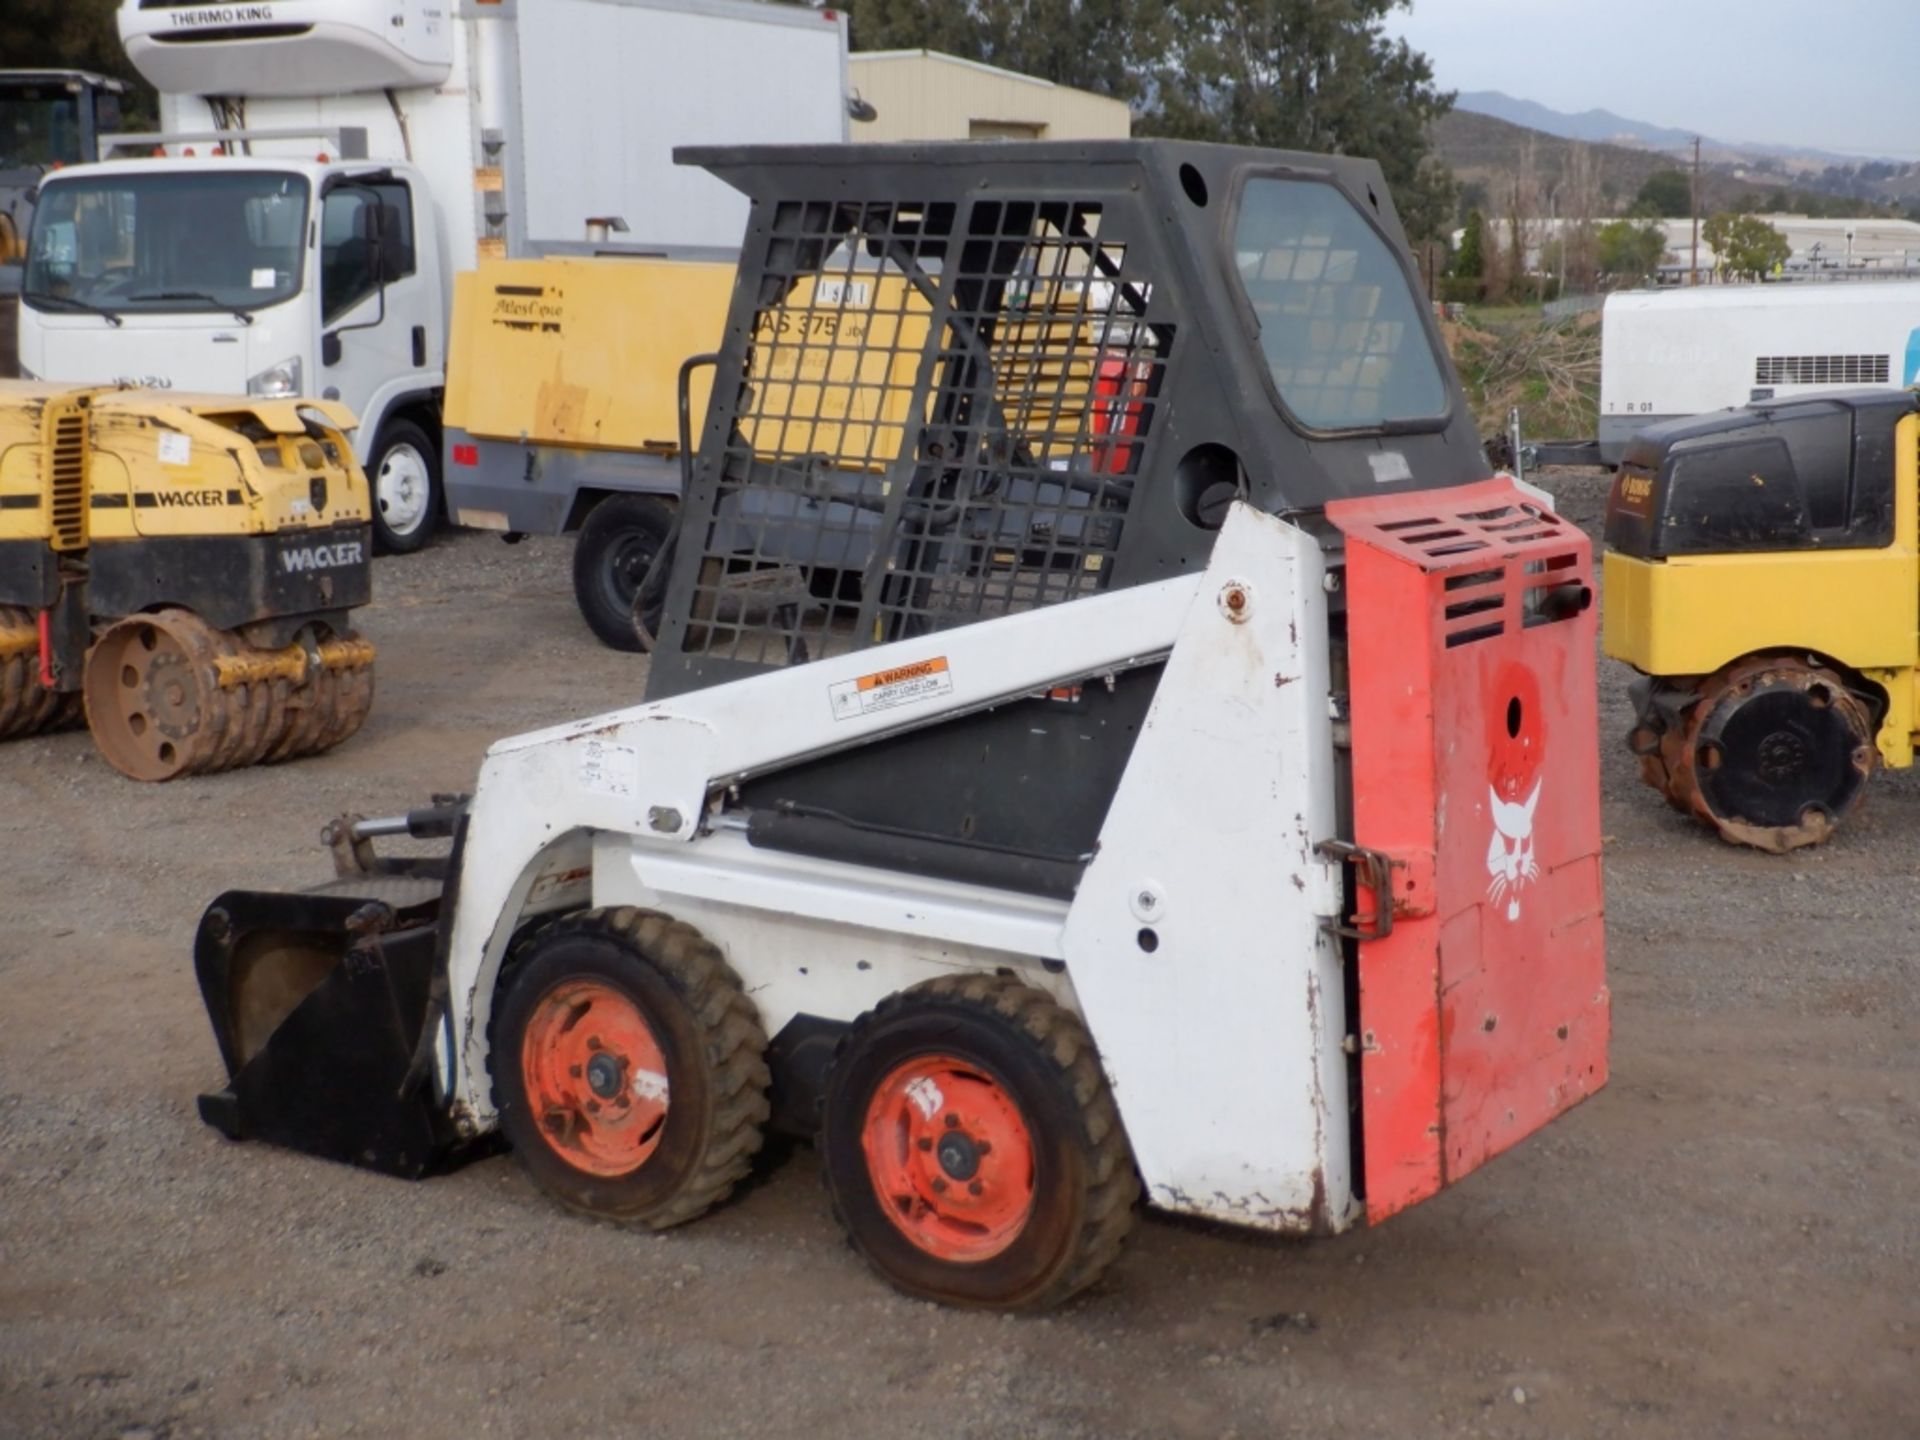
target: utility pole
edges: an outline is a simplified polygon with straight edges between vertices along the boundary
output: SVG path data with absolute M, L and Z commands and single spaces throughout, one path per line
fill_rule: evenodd
M 1691 189 L 1692 231 L 1690 287 L 1698 287 L 1698 272 L 1699 230 L 1700 158 L 1701 140 L 1697 136 L 1694 141 L 1694 152 Z

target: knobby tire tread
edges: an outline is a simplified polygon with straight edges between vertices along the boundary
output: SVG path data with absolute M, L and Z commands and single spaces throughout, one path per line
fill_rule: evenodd
M 712 1120 L 699 1163 L 669 1204 L 647 1216 L 623 1221 L 551 1196 L 562 1208 L 620 1228 L 663 1230 L 691 1221 L 723 1201 L 747 1174 L 764 1143 L 764 1127 L 770 1116 L 770 1072 L 765 1057 L 768 1042 L 757 1013 L 723 953 L 696 928 L 659 911 L 623 906 L 574 911 L 534 930 L 516 945 L 500 975 L 499 990 L 504 995 L 527 957 L 541 944 L 573 935 L 613 939 L 659 970 L 680 994 L 702 1030 L 712 1090 Z M 489 1047 L 488 1071 L 492 1077 L 498 1038 Z
M 1091 1177 L 1084 1214 L 1068 1265 L 1045 1290 L 1021 1303 L 1021 1310 L 1038 1311 L 1054 1307 L 1095 1283 L 1116 1260 L 1133 1225 L 1140 1188 L 1129 1143 L 1094 1043 L 1082 1020 L 1046 992 L 1008 975 L 972 973 L 928 980 L 886 997 L 843 1036 L 836 1050 L 836 1062 L 867 1028 L 902 1009 L 930 1000 L 954 1003 L 1007 1020 L 1031 1041 L 1063 1079 L 1078 1108 L 1081 1122 L 1091 1146 Z M 829 1174 L 821 1167 L 835 1219 L 853 1245 L 851 1229 L 834 1196 Z

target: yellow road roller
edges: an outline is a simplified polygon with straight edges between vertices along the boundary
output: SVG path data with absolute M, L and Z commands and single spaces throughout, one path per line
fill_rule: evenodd
M 1646 781 L 1674 807 L 1734 843 L 1778 853 L 1825 841 L 1858 804 L 1875 769 L 1910 767 L 1920 728 L 1920 393 L 1864 389 L 1745 407 L 1652 426 L 1631 442 L 1616 476 L 1607 511 L 1604 571 L 1604 649 L 1642 672 L 1633 689 L 1636 717 L 1628 739 Z
M 351 737 L 363 723 L 373 698 L 373 648 L 351 630 L 350 613 L 371 598 L 369 493 L 345 433 L 355 422 L 345 407 L 321 401 L 178 395 L 165 392 L 0 381 L 0 741 L 85 721 L 102 756 L 131 779 L 158 781 L 317 754 Z

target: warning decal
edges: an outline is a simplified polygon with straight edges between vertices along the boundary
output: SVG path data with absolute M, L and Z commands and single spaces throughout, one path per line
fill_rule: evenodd
M 579 781 L 583 789 L 593 793 L 621 799 L 631 798 L 638 769 L 638 750 L 634 747 L 596 738 L 584 741 L 577 752 Z
M 952 693 L 952 684 L 946 657 L 936 657 L 925 661 L 871 674 L 829 686 L 829 694 L 834 716 L 837 720 L 854 718 Z

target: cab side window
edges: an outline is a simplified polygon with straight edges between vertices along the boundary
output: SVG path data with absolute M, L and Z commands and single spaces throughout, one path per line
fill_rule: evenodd
M 1810 524 L 1814 530 L 1845 531 L 1851 520 L 1853 417 L 1849 410 L 1837 405 L 1779 417 L 1777 429 L 1786 442 L 1803 494 Z
M 325 197 L 321 221 L 321 302 L 324 322 L 330 323 L 363 300 L 375 294 L 382 283 L 392 283 L 416 272 L 410 192 L 406 184 L 395 180 L 374 183 L 350 183 L 336 187 Z

